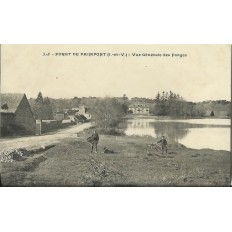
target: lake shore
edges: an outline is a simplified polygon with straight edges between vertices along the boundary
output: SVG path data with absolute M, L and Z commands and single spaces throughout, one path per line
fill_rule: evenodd
M 218 151 L 210 149 L 193 149 L 187 148 L 175 142 L 169 142 L 168 147 L 168 153 L 163 155 L 159 152 L 153 151 L 147 153 L 147 145 L 157 141 L 152 137 L 118 136 L 100 135 L 99 149 L 97 154 L 91 154 L 89 145 L 86 141 L 87 136 L 86 132 L 80 132 L 76 138 L 68 138 L 63 140 L 54 147 L 46 151 L 26 157 L 21 161 L 17 161 L 10 163 L 1 163 L 1 180 L 3 186 L 230 186 L 230 152 L 226 151 Z M 102 152 L 104 147 L 114 151 L 114 154 L 106 154 Z

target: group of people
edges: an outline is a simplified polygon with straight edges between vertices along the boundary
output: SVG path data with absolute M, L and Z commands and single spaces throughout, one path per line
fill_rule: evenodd
M 87 140 L 91 145 L 91 154 L 93 151 L 95 147 L 95 153 L 97 153 L 97 147 L 99 140 L 99 136 L 97 132 L 96 131 L 95 129 L 93 133 Z M 167 155 L 167 145 L 168 145 L 167 141 L 163 135 L 160 140 L 156 142 L 159 143 L 161 144 L 162 155 L 165 152 Z M 106 150 L 106 148 L 103 149 Z

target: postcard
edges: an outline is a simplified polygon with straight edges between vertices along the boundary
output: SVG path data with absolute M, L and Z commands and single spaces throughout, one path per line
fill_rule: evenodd
M 231 186 L 231 45 L 66 45 L 31 45 L 1 45 L 1 72 L 0 151 L 0 183 L 2 187 L 19 186 L 76 187 L 153 186 Z

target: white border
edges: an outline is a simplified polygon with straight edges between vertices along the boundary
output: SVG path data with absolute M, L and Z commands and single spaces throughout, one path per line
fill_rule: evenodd
M 3 43 L 29 44 L 27 43 L 42 44 L 87 44 L 91 43 L 98 44 L 135 44 L 139 43 L 162 44 L 213 44 L 215 43 L 230 44 L 232 39 L 231 26 L 231 0 L 210 1 L 194 0 L 187 1 L 183 0 L 164 0 L 160 1 L 150 0 L 145 0 L 141 1 L 135 0 L 131 1 L 119 0 L 115 1 L 101 0 L 90 0 L 82 1 L 78 0 L 54 1 L 41 0 L 38 2 L 27 0 L 9 0 L 5 2 L 1 1 L 0 28 L 0 42 Z
M 0 43 L 5 44 L 15 43 L 20 44 L 87 44 L 91 43 L 98 44 L 223 44 L 232 44 L 231 26 L 232 18 L 230 1 L 204 1 L 200 0 L 190 1 L 179 0 L 175 1 L 168 0 L 156 1 L 125 1 L 120 0 L 116 1 L 89 1 L 48 1 L 42 0 L 37 2 L 27 0 L 15 1 L 9 0 L 1 3 L 0 26 Z M 227 231 L 231 223 L 231 188 L 82 188 L 0 188 L 0 210 L 1 230 L 5 232 L 12 231 L 94 231 L 218 231 Z

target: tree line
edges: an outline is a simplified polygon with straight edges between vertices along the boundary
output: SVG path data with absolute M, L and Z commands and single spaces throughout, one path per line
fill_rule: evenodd
M 207 101 L 196 103 L 187 101 L 179 94 L 171 91 L 167 92 L 163 91 L 157 93 L 154 99 L 142 98 L 135 98 L 129 99 L 125 94 L 121 97 L 107 97 L 103 98 L 99 97 L 88 97 L 82 98 L 76 97 L 69 99 L 54 99 L 46 97 L 43 97 L 41 91 L 38 95 L 36 99 L 28 99 L 33 110 L 36 119 L 53 119 L 53 113 L 77 107 L 80 105 L 85 105 L 92 116 L 93 120 L 100 126 L 100 125 L 105 128 L 109 128 L 123 117 L 128 112 L 128 108 L 131 104 L 139 102 L 149 106 L 151 115 L 164 116 L 189 118 L 209 116 L 215 116 L 222 117 L 231 115 L 231 102 L 222 100 L 214 101 Z M 223 115 L 219 114 L 223 113 Z
M 154 99 L 153 107 L 151 109 L 151 113 L 158 116 L 166 116 L 177 117 L 192 118 L 208 116 L 212 116 L 225 117 L 225 116 L 230 117 L 231 113 L 231 102 L 226 101 L 224 100 L 199 102 L 197 103 L 186 101 L 183 97 L 178 94 L 171 91 L 167 92 L 163 91 L 161 93 L 157 93 Z M 217 115 L 215 115 L 215 112 L 217 112 Z

